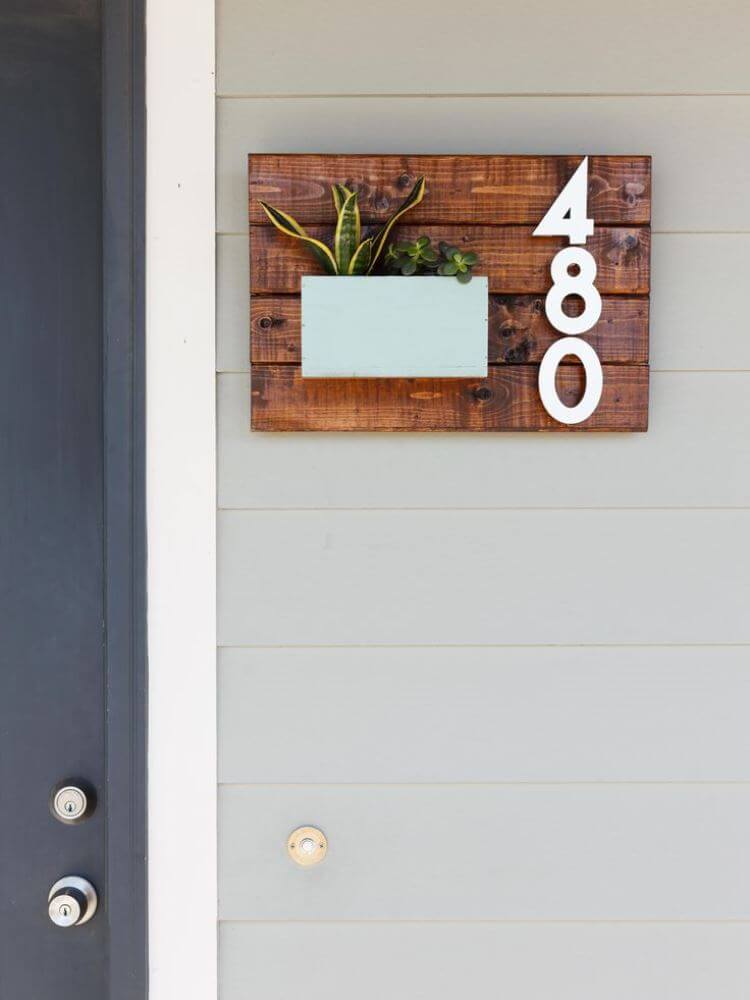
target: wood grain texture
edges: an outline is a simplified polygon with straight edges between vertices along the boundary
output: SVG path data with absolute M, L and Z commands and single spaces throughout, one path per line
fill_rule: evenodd
M 298 365 L 254 365 L 252 377 L 252 429 L 266 431 L 375 431 L 594 431 L 645 431 L 647 427 L 648 397 L 648 366 L 604 366 L 604 388 L 598 408 L 588 420 L 572 427 L 555 422 L 543 409 L 537 388 L 538 370 L 532 365 L 493 366 L 486 379 L 303 379 Z M 576 405 L 583 392 L 583 369 L 577 365 L 560 367 L 557 382 L 560 399 L 568 406 Z
M 463 250 L 476 252 L 480 259 L 475 273 L 488 275 L 490 292 L 500 294 L 545 294 L 550 286 L 550 263 L 557 250 L 569 245 L 564 238 L 533 237 L 531 227 L 476 226 L 473 222 L 462 225 L 425 226 L 403 225 L 398 227 L 399 238 L 412 241 L 422 235 L 430 236 L 435 244 L 445 239 Z M 611 294 L 644 295 L 649 293 L 650 251 L 650 229 L 637 227 L 623 228 L 600 227 L 587 241 L 586 249 L 590 251 L 597 263 L 596 285 L 602 295 Z M 250 227 L 250 293 L 299 293 L 301 275 L 322 273 L 322 269 L 298 241 L 285 236 L 269 225 Z M 330 245 L 333 232 L 331 227 L 309 226 L 306 231 Z
M 591 507 L 750 507 L 750 405 L 750 373 L 655 372 L 651 369 L 649 392 L 649 429 L 647 434 L 573 434 L 562 440 L 558 434 L 504 434 L 501 442 L 492 434 L 400 434 L 368 434 L 272 434 L 250 433 L 251 374 L 221 374 L 218 379 L 219 441 L 219 507 L 236 509 L 397 508 L 445 509 Z
M 258 199 L 266 200 L 295 217 L 301 224 L 335 224 L 329 185 L 336 180 L 356 190 L 364 223 L 383 223 L 401 203 L 419 176 L 427 177 L 426 199 L 410 213 L 410 221 L 424 225 L 430 223 L 517 224 L 535 225 L 581 162 L 581 156 L 493 156 L 417 155 L 389 156 L 301 154 L 297 155 L 254 154 L 249 156 L 249 217 L 251 224 L 266 223 Z M 597 225 L 649 224 L 651 213 L 651 157 L 594 156 L 589 159 L 589 214 Z
M 511 365 L 540 362 L 547 348 L 560 337 L 545 317 L 543 297 L 491 295 L 489 301 L 489 363 Z M 649 303 L 647 298 L 611 297 L 603 299 L 602 317 L 595 327 L 581 338 L 591 343 L 604 364 L 645 364 L 648 360 Z M 253 364 L 279 364 L 301 362 L 301 302 L 298 296 L 258 296 L 251 297 L 251 360 Z M 579 310 L 575 307 L 570 314 L 577 314 Z
M 571 426 L 550 419 L 539 399 L 536 366 L 558 335 L 545 318 L 544 299 L 551 284 L 550 265 L 556 251 L 568 245 L 567 239 L 533 237 L 534 227 L 580 163 L 580 156 L 499 156 L 259 154 L 249 156 L 252 424 L 254 430 L 382 431 L 499 430 L 646 430 L 648 417 L 648 300 L 650 277 L 651 158 L 645 157 L 591 156 L 588 212 L 598 224 L 586 245 L 597 264 L 596 287 L 604 297 L 603 317 L 588 336 L 606 368 L 602 401 L 588 422 Z M 427 196 L 393 235 L 409 241 L 426 234 L 436 244 L 443 239 L 479 257 L 477 272 L 489 278 L 489 377 L 484 380 L 423 379 L 303 380 L 299 372 L 301 309 L 298 299 L 302 276 L 322 272 L 303 244 L 276 231 L 259 208 L 258 198 L 267 199 L 297 218 L 310 234 L 331 245 L 334 217 L 329 185 L 340 180 L 359 191 L 364 222 L 363 235 L 373 234 L 404 198 L 420 174 L 428 178 Z M 583 394 L 583 368 L 570 357 L 558 372 L 558 391 L 566 405 L 574 405 Z M 570 296 L 565 307 L 581 309 L 582 301 Z

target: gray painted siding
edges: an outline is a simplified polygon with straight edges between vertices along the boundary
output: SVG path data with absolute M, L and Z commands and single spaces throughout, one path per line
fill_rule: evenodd
M 750 690 L 747 650 L 740 646 L 585 647 L 487 647 L 470 649 L 450 647 L 223 648 L 219 658 L 219 780 L 230 784 L 535 782 L 750 781 L 750 728 L 746 719 Z
M 359 16 L 384 42 L 333 54 L 331 24 L 357 16 L 340 0 L 259 7 L 244 0 L 218 0 L 218 228 L 220 917 L 221 1000 L 275 999 L 303 993 L 312 1000 L 450 1000 L 509 994 L 518 1000 L 744 999 L 750 969 L 747 838 L 750 826 L 748 590 L 750 341 L 744 299 L 750 265 L 750 83 L 741 42 L 750 28 L 750 10 L 739 1 L 689 12 L 675 2 L 608 11 L 588 0 L 569 10 L 544 0 L 511 8 L 480 0 L 470 18 L 453 6 L 384 4 Z M 634 436 L 250 435 L 245 164 L 247 151 L 562 152 L 599 150 L 654 155 L 651 429 Z M 290 828 L 319 822 L 329 836 L 330 855 L 320 869 L 297 871 L 283 854 Z M 615 38 L 623 38 L 624 58 L 612 57 Z
M 368 923 L 347 922 L 223 923 L 220 939 L 223 998 L 283 1000 L 298 996 L 313 1000 L 343 997 L 349 1000 L 495 1000 L 499 997 L 526 1000 L 745 1000 L 750 979 L 750 928 L 747 924 L 689 923 L 531 923 L 490 922 Z

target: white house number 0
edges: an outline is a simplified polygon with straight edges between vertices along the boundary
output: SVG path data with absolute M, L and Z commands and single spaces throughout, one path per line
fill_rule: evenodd
M 595 259 L 583 246 L 572 245 L 559 251 L 552 260 L 550 270 L 553 283 L 546 296 L 545 311 L 550 324 L 565 336 L 552 344 L 542 358 L 539 373 L 539 393 L 546 411 L 557 421 L 568 425 L 580 423 L 590 417 L 600 402 L 603 385 L 603 374 L 600 360 L 594 348 L 578 336 L 591 329 L 600 318 L 602 307 L 601 297 L 594 284 L 597 271 Z M 585 157 L 534 231 L 534 236 L 564 236 L 573 244 L 584 244 L 594 231 L 594 221 L 587 217 L 588 157 Z M 568 356 L 576 356 L 583 365 L 586 377 L 585 392 L 576 406 L 568 407 L 560 400 L 556 387 L 556 373 L 561 360 Z M 583 313 L 574 317 L 568 316 L 562 309 L 565 298 L 574 295 L 580 297 L 584 304 Z

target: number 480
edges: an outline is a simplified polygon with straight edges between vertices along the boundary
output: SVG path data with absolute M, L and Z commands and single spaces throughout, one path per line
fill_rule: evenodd
M 599 320 L 602 309 L 601 297 L 594 284 L 597 270 L 596 262 L 590 252 L 580 246 L 570 246 L 559 251 L 552 260 L 550 270 L 553 283 L 546 296 L 545 311 L 550 324 L 566 337 L 552 344 L 543 357 L 539 373 L 539 393 L 545 409 L 554 419 L 566 424 L 577 424 L 587 419 L 595 410 L 600 400 L 603 386 L 603 374 L 600 360 L 594 348 L 577 336 L 591 329 Z M 564 236 L 573 244 L 584 244 L 594 230 L 594 221 L 587 217 L 588 157 L 585 157 L 534 231 L 534 236 Z M 556 389 L 557 368 L 565 356 L 575 356 L 582 362 L 586 376 L 586 386 L 582 399 L 574 406 L 570 407 L 562 403 Z M 580 297 L 585 305 L 582 313 L 575 317 L 567 315 L 561 308 L 566 297 L 574 295 Z

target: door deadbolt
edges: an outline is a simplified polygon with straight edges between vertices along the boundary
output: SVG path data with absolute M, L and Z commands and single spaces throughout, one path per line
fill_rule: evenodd
M 48 898 L 48 911 L 51 921 L 57 926 L 65 928 L 83 925 L 92 919 L 96 912 L 98 904 L 98 897 L 94 886 L 85 878 L 78 876 L 66 876 L 55 883 L 50 890 Z
M 83 822 L 91 816 L 96 806 L 96 796 L 93 787 L 87 782 L 77 779 L 67 779 L 56 784 L 51 791 L 49 800 L 50 811 L 55 819 L 67 825 L 73 825 Z

